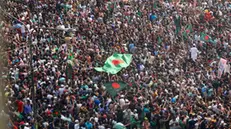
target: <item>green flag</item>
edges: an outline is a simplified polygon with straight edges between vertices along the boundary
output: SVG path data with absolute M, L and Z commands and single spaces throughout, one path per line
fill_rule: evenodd
M 209 42 L 215 44 L 216 44 L 216 41 L 215 41 L 208 35 L 202 32 L 201 35 L 200 39 L 205 42 Z
M 183 37 L 186 39 L 188 39 L 188 35 L 193 31 L 192 29 L 192 25 L 190 24 L 191 25 L 187 25 L 185 31 L 183 33 Z
M 110 2 L 107 6 L 107 8 L 109 11 L 113 11 L 113 10 L 115 7 L 116 6 L 114 2 Z
M 181 29 L 181 17 L 180 16 L 176 16 L 175 18 L 174 16 L 174 21 L 176 28 L 175 33 L 178 34 L 179 34 L 179 33 Z
M 130 117 L 130 126 L 133 127 L 137 127 L 135 126 L 140 127 L 141 125 L 141 121 L 140 120 L 136 120 L 132 114 Z
M 129 66 L 132 60 L 132 55 L 130 54 L 114 54 L 108 58 L 105 63 L 103 67 L 95 67 L 94 69 L 97 71 L 102 72 L 106 72 L 112 74 L 116 74 L 123 68 L 125 68 Z
M 158 44 L 161 44 L 162 42 L 162 41 L 161 37 L 158 37 Z
M 153 6 L 155 10 L 157 7 L 157 2 L 156 3 L 155 1 Z
M 68 54 L 68 60 L 73 60 L 74 58 L 74 52 L 73 54 L 72 52 Z
M 60 112 L 58 110 L 54 110 L 52 114 L 53 114 L 53 117 L 59 117 L 60 116 Z
M 119 91 L 120 91 L 127 87 L 127 84 L 125 82 L 119 81 L 117 82 L 112 82 L 104 83 L 104 87 L 105 86 L 108 93 L 113 97 L 115 97 Z
M 136 14 L 140 17 L 142 16 L 142 12 L 140 11 L 139 10 Z

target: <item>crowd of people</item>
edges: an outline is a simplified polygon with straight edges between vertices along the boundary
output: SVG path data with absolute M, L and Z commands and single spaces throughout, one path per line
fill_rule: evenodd
M 231 75 L 230 71 L 231 59 L 231 2 L 227 0 L 117 0 L 26 0 L 19 1 L 12 0 L 7 0 L 0 10 L 5 10 L 4 19 L 0 25 L 5 44 L 8 48 L 8 64 L 9 72 L 8 83 L 4 91 L 6 99 L 4 112 L 9 115 L 8 128 L 21 129 L 108 129 L 116 128 L 138 129 L 231 129 L 231 111 Z M 93 68 L 102 66 L 107 58 L 114 53 L 131 53 L 133 59 L 131 65 L 114 76 L 103 72 L 98 72 Z M 123 81 L 127 83 L 134 82 L 135 84 L 118 93 L 116 97 L 112 97 L 105 89 L 104 82 Z M 220 60 L 225 61 L 223 70 L 220 71 Z M 72 68 L 67 68 L 71 58 Z M 30 70 L 30 64 L 33 69 L 33 77 Z M 35 93 L 34 102 L 33 101 L 33 89 Z

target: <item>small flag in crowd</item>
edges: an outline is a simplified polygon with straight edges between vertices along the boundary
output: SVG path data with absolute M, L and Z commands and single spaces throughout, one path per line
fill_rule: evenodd
M 181 17 L 177 15 L 174 17 L 174 21 L 176 28 L 175 33 L 178 34 L 179 34 L 179 33 L 181 30 Z
M 202 32 L 201 35 L 201 40 L 205 42 L 209 42 L 215 44 L 217 42 L 215 41 L 208 35 Z
M 60 116 L 60 112 L 58 110 L 54 110 L 53 113 L 54 118 L 55 117 L 59 117 Z
M 68 54 L 68 60 L 73 60 L 74 58 L 74 52 L 73 54 L 72 52 Z
M 157 2 L 154 2 L 153 7 L 155 9 L 157 9 L 158 5 L 157 7 Z
M 185 31 L 183 33 L 183 37 L 186 39 L 188 39 L 189 34 L 193 31 L 192 29 L 192 25 L 190 24 L 191 25 L 187 25 Z
M 162 41 L 161 37 L 158 37 L 158 44 L 161 44 L 162 42 Z
M 117 82 L 109 82 L 104 84 L 104 86 L 105 86 L 108 93 L 113 97 L 115 97 L 119 91 L 124 90 L 122 89 L 126 88 L 127 84 L 125 82 L 119 81 Z
M 113 10 L 115 6 L 116 6 L 114 2 L 113 3 L 109 3 L 107 7 L 108 10 L 111 11 Z
M 108 58 L 105 63 L 103 67 L 95 67 L 95 70 L 99 72 L 106 72 L 112 74 L 116 74 L 123 68 L 125 68 L 129 66 L 132 60 L 132 55 L 130 54 L 114 54 Z

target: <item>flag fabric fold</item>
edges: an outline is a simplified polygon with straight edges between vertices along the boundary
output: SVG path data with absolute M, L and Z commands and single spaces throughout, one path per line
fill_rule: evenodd
M 116 81 L 118 82 L 112 82 L 104 83 L 104 87 L 105 86 L 108 93 L 113 97 L 115 97 L 119 91 L 120 91 L 126 88 L 127 86 L 127 84 L 126 83 L 121 81 Z
M 130 54 L 116 54 L 118 53 L 114 54 L 108 58 L 105 62 L 103 67 L 95 67 L 94 69 L 99 72 L 106 72 L 112 74 L 116 74 L 123 68 L 125 68 L 129 66 L 132 60 L 132 55 Z

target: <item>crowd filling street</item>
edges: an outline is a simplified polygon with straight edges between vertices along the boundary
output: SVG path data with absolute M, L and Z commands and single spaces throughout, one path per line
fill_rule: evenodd
M 104 0 L 7 0 L 1 8 L 1 12 L 4 18 L 0 24 L 1 34 L 7 47 L 8 71 L 7 84 L 4 88 L 5 106 L 4 111 L 8 116 L 7 128 L 12 129 L 231 129 L 231 75 L 230 71 L 231 59 L 231 0 L 225 0 Z M 132 60 L 129 66 L 114 74 L 96 70 L 95 67 L 103 67 L 106 59 L 116 53 L 132 55 Z M 111 95 L 104 84 L 110 82 L 120 82 L 127 83 L 126 88 L 117 92 L 115 96 Z

